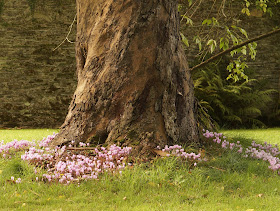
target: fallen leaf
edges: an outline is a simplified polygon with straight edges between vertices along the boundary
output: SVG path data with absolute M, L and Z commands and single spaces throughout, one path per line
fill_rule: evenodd
M 201 157 L 204 157 L 205 155 L 205 150 L 204 149 L 200 149 L 199 152 L 201 155 Z
M 170 154 L 161 150 L 158 150 L 154 149 L 153 151 L 158 155 L 165 157 L 169 157 L 166 155 Z
M 262 196 L 263 198 L 263 194 L 258 194 L 257 197 L 261 198 Z
M 127 198 L 128 197 L 124 197 L 123 200 L 126 200 Z

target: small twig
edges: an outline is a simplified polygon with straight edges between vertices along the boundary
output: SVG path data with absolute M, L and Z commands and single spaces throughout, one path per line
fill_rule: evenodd
M 226 171 L 226 170 L 215 167 L 211 166 L 208 167 L 218 170 L 223 171 L 223 172 Z
M 70 147 L 66 148 L 66 150 L 94 150 L 97 148 L 93 147 Z
M 203 0 L 200 0 L 199 4 L 198 5 L 191 16 L 188 18 L 191 18 L 197 10 L 200 5 L 202 1 Z M 182 22 L 183 20 L 185 15 L 186 16 L 187 16 L 188 10 L 186 10 L 186 11 L 182 17 L 183 18 L 179 21 Z M 191 11 L 195 5 L 196 1 L 195 3 L 193 3 L 189 9 L 189 11 Z
M 227 17 L 225 13 L 224 12 L 224 11 L 226 0 L 223 0 L 222 2 L 219 10 L 221 10 L 221 11 L 225 18 L 226 17 Z
M 40 195 L 34 191 L 30 189 L 28 189 L 29 191 L 36 195 L 40 197 Z
M 73 21 L 69 27 L 69 29 L 68 34 L 67 34 L 65 39 L 55 48 L 52 50 L 55 51 L 57 49 L 66 41 L 70 43 L 75 43 L 71 41 L 70 42 L 69 38 L 68 38 L 72 30 L 72 29 L 77 17 L 77 14 L 76 14 Z
M 190 16 L 189 18 L 193 18 L 192 17 L 196 12 L 200 6 L 200 5 L 203 0 L 200 0 L 200 1 L 197 6 L 193 12 Z

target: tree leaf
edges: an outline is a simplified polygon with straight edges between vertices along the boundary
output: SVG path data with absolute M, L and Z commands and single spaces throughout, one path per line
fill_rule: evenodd
M 208 26 L 212 24 L 212 20 L 210 19 L 206 19 L 202 22 L 202 26 L 203 25 L 207 24 Z
M 241 28 L 239 28 L 240 32 L 247 38 L 248 38 L 248 35 L 245 29 Z
M 183 35 L 185 34 L 180 33 L 183 43 L 188 47 L 189 47 L 189 44 L 188 39 Z

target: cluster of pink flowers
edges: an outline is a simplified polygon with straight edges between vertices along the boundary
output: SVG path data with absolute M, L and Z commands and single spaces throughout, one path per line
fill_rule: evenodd
M 52 150 L 51 150 L 48 148 L 42 149 L 38 149 L 34 147 L 30 147 L 28 151 L 25 151 L 25 154 L 21 155 L 21 159 L 24 160 L 30 161 L 30 163 L 35 164 L 38 166 L 39 166 L 46 162 L 47 161 L 51 161 L 54 157 L 53 153 L 54 154 L 55 154 L 59 153 L 58 149 Z M 62 150 L 66 149 L 64 148 L 60 149 Z
M 238 154 L 243 152 L 243 157 L 250 157 L 256 159 L 262 159 L 260 160 L 268 161 L 270 165 L 267 167 L 274 171 L 278 170 L 278 174 L 280 174 L 280 159 L 277 157 L 280 153 L 277 145 L 274 147 L 266 142 L 262 145 L 263 144 L 258 144 L 254 141 L 252 141 L 251 146 L 250 146 L 243 151 L 243 149 L 238 140 L 237 143 L 231 143 L 227 141 L 226 142 L 226 137 L 221 133 L 210 132 L 208 130 L 204 131 L 203 136 L 208 139 L 210 139 L 215 143 L 221 145 L 222 148 L 228 149 L 232 150 L 237 148 L 238 150 L 237 149 Z
M 47 162 L 51 162 L 54 158 L 54 155 L 58 156 L 62 154 L 65 150 L 66 147 L 65 146 L 60 148 L 59 147 L 55 147 L 57 148 L 50 150 L 52 149 L 48 148 L 49 143 L 51 142 L 56 135 L 55 133 L 52 135 L 50 135 L 38 142 L 39 149 L 34 146 L 30 147 L 27 152 L 26 150 L 25 153 L 26 154 L 21 155 L 21 159 L 24 160 L 26 160 L 33 164 L 34 164 L 37 166 L 41 166 L 45 163 Z
M 12 181 L 16 183 L 17 183 L 17 184 L 22 182 L 21 178 L 18 178 L 16 181 L 15 179 L 12 175 L 11 177 L 11 181 Z
M 257 159 L 262 159 L 260 160 L 268 161 L 270 164 L 269 168 L 275 171 L 280 169 L 280 159 L 277 157 L 280 153 L 277 145 L 276 144 L 274 148 L 271 144 L 267 144 L 265 141 L 264 145 L 258 144 L 253 141 L 250 147 L 247 148 L 245 152 L 245 157 L 249 157 Z M 280 174 L 280 171 L 278 171 L 278 174 Z
M 178 145 L 170 146 L 166 145 L 162 150 L 159 145 L 158 147 L 157 145 L 157 149 L 159 149 L 163 151 L 164 152 L 169 153 L 165 156 L 173 156 L 183 158 L 190 161 L 198 160 L 199 162 L 201 159 L 201 154 L 190 153 L 186 153 L 182 147 L 183 146 Z
M 133 164 L 127 163 L 128 157 L 132 149 L 131 147 L 120 147 L 112 144 L 109 148 L 102 147 L 98 148 L 86 148 L 90 145 L 81 142 L 77 145 L 86 149 L 72 148 L 75 144 L 73 140 L 68 147 L 65 146 L 52 149 L 48 147 L 50 143 L 57 134 L 53 134 L 35 144 L 35 142 L 21 141 L 17 141 L 11 142 L 5 145 L 2 143 L 0 153 L 8 153 L 7 149 L 20 150 L 25 150 L 24 154 L 21 155 L 21 159 L 27 161 L 34 166 L 35 175 L 37 172 L 36 167 L 44 168 L 48 172 L 40 176 L 36 176 L 36 181 L 57 182 L 67 184 L 83 180 L 93 179 L 97 179 L 99 174 L 106 172 L 114 174 L 122 172 L 126 165 L 131 165 Z M 167 146 L 161 151 L 168 153 L 168 156 L 173 156 L 180 157 L 189 161 L 200 161 L 201 154 L 190 153 L 186 153 L 182 147 L 178 145 L 171 146 Z M 16 181 L 13 176 L 11 179 L 17 183 L 22 181 L 19 177 Z
M 35 146 L 35 142 L 25 141 L 27 140 L 23 140 L 17 141 L 19 140 L 15 140 L 10 142 L 9 142 L 5 144 L 4 145 L 4 141 L 1 141 L 0 144 L 0 154 L 2 154 L 2 157 L 5 158 L 11 158 L 11 155 L 15 153 L 16 152 L 21 151 L 27 149 L 31 146 Z
M 271 144 L 269 144 L 266 142 L 265 141 L 263 145 L 259 144 L 258 144 L 254 141 L 252 141 L 251 147 L 248 148 L 259 148 L 257 149 L 262 150 L 266 152 L 272 154 L 270 155 L 276 156 L 280 154 L 278 147 L 278 146 L 276 143 L 274 148 Z
M 87 143 L 79 142 L 79 146 L 82 147 L 90 146 L 89 145 L 89 143 L 85 144 Z
M 10 158 L 13 153 L 18 151 L 25 150 L 25 154 L 21 155 L 21 159 L 26 161 L 35 166 L 34 169 L 36 175 L 37 173 L 36 167 L 44 168 L 48 172 L 40 176 L 36 176 L 36 181 L 57 182 L 67 184 L 83 180 L 97 179 L 100 173 L 109 172 L 113 174 L 121 173 L 125 166 L 131 164 L 126 162 L 131 152 L 131 147 L 121 147 L 113 145 L 108 148 L 103 147 L 97 148 L 86 148 L 90 145 L 81 142 L 77 144 L 80 148 L 72 148 L 75 143 L 73 140 L 69 146 L 58 147 L 51 149 L 48 147 L 50 143 L 57 134 L 53 134 L 37 143 L 23 140 L 19 141 L 15 140 L 6 144 L 2 141 L 0 144 L 0 155 Z M 265 143 L 263 145 L 252 142 L 252 145 L 244 150 L 239 141 L 235 143 L 227 141 L 225 136 L 221 133 L 211 132 L 207 130 L 202 135 L 208 140 L 224 149 L 234 150 L 239 153 L 244 157 L 250 157 L 256 159 L 261 159 L 269 162 L 269 168 L 280 173 L 280 160 L 278 156 L 280 153 L 277 145 L 273 146 L 269 144 Z M 202 161 L 201 154 L 188 153 L 179 145 L 170 146 L 166 145 L 164 148 L 156 147 L 169 157 L 179 157 L 195 166 L 197 161 Z M 16 183 L 21 183 L 21 178 L 15 180 L 14 176 L 10 179 Z
M 16 178 L 12 176 L 11 179 L 12 181 L 18 184 L 19 183 L 21 183 L 21 178 L 17 178 L 17 180 L 14 179 Z
M 203 136 L 208 139 L 210 139 L 215 143 L 219 145 L 224 149 L 237 150 L 238 153 L 242 153 L 243 152 L 243 148 L 239 141 L 235 142 L 237 143 L 232 143 L 226 140 L 226 136 L 225 136 L 221 133 L 211 132 L 207 130 L 206 131 L 204 130 Z
M 54 135 L 50 135 L 46 137 L 48 138 L 43 138 L 42 140 L 38 142 L 39 147 L 48 147 L 49 143 L 54 139 L 57 134 L 55 133 L 52 134 Z
M 131 147 L 126 147 L 122 148 L 115 145 L 110 146 L 109 149 L 102 147 L 100 149 L 96 148 L 93 150 L 87 150 L 83 154 L 79 154 L 74 150 L 67 150 L 66 146 L 61 147 L 57 147 L 51 150 L 47 147 L 50 142 L 55 136 L 49 136 L 45 139 L 42 140 L 43 144 L 39 144 L 39 146 L 42 146 L 41 149 L 37 149 L 34 147 L 32 147 L 21 156 L 22 160 L 25 160 L 36 166 L 43 166 L 47 169 L 47 173 L 43 175 L 42 180 L 52 182 L 57 182 L 69 184 L 71 182 L 90 179 L 97 179 L 98 174 L 106 172 L 117 173 L 121 173 L 121 170 L 125 168 L 125 162 L 127 158 L 131 151 Z M 89 145 L 87 144 L 81 143 L 80 141 L 79 146 L 85 147 Z M 70 144 L 69 147 L 73 147 Z
M 125 161 L 131 151 L 131 147 L 126 147 L 122 148 L 112 144 L 108 150 L 104 147 L 101 147 L 101 149 L 96 148 L 91 151 L 92 155 L 72 154 L 64 155 L 54 166 L 54 168 L 49 169 L 48 174 L 42 175 L 49 181 L 55 181 L 57 180 L 61 183 L 70 183 L 71 181 L 75 181 L 91 179 L 97 179 L 98 174 L 105 172 L 117 173 L 121 173 L 121 170 L 124 169 L 126 164 Z

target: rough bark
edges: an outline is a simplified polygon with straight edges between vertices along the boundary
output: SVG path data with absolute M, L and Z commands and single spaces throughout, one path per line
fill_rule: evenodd
M 199 141 L 196 122 L 194 115 L 194 105 L 193 86 L 188 69 L 188 65 L 180 42 L 177 3 L 173 0 L 93 0 L 77 0 L 77 27 L 76 52 L 78 84 L 71 103 L 68 114 L 59 134 L 54 140 L 53 145 L 64 144 L 73 140 L 77 141 L 90 142 L 98 140 L 102 142 L 112 142 L 116 140 L 134 143 L 138 145 L 138 149 L 173 143 L 191 143 Z

